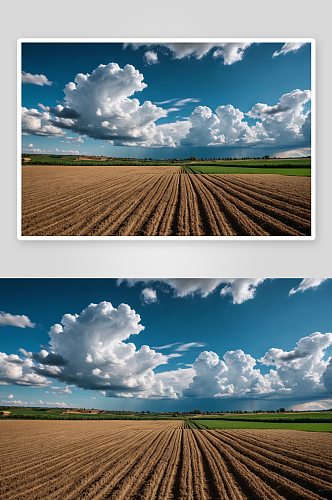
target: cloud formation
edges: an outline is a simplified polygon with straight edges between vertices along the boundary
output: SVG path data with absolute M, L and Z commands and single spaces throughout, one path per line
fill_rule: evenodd
M 200 342 L 174 343 L 154 348 L 144 345 L 139 350 L 129 338 L 140 333 L 144 328 L 140 323 L 140 316 L 126 304 L 121 304 L 116 309 L 108 302 L 91 304 L 79 314 L 65 314 L 59 324 L 53 325 L 49 332 L 50 339 L 48 349 L 35 354 L 21 348 L 24 359 L 16 355 L 0 354 L 0 385 L 10 384 L 33 387 L 48 387 L 51 379 L 61 382 L 65 387 L 53 385 L 49 388 L 56 394 L 63 395 L 71 394 L 71 386 L 97 391 L 109 397 L 117 397 L 153 399 L 202 398 L 295 398 L 308 398 L 323 399 L 332 393 L 332 358 L 325 359 L 327 350 L 332 344 L 332 334 L 316 332 L 300 339 L 292 350 L 286 351 L 278 347 L 271 347 L 261 358 L 256 359 L 242 350 L 228 351 L 221 358 L 213 351 L 202 351 L 191 366 L 155 374 L 156 368 L 167 364 L 172 357 L 180 356 L 190 349 L 206 346 Z M 258 364 L 270 367 L 269 373 L 263 374 Z M 173 349 L 173 353 L 166 355 L 155 350 Z M 182 292 L 188 289 L 182 284 Z M 204 293 L 211 293 L 206 288 Z
M 39 75 L 37 74 L 35 75 L 22 71 L 22 83 L 24 84 L 28 83 L 36 85 L 41 86 L 47 85 L 48 86 L 52 85 L 53 82 L 49 81 L 45 75 Z
M 156 291 L 151 288 L 144 288 L 141 293 L 141 297 L 143 301 L 145 304 L 149 304 L 157 302 L 157 295 Z
M 172 42 L 170 43 L 162 43 L 140 44 L 138 43 L 124 44 L 124 49 L 128 46 L 135 50 L 141 47 L 154 47 L 162 52 L 169 51 L 172 55 L 173 59 L 180 59 L 193 57 L 199 60 L 208 54 L 212 49 L 216 49 L 213 54 L 213 57 L 223 59 L 225 65 L 229 65 L 234 63 L 243 59 L 245 50 L 247 48 L 252 44 L 248 43 L 215 43 L 193 42 Z
M 198 102 L 197 98 L 176 98 L 153 104 L 149 101 L 140 102 L 134 95 L 144 90 L 148 86 L 143 81 L 144 77 L 135 67 L 129 64 L 122 68 L 116 63 L 110 63 L 106 65 L 101 64 L 90 74 L 77 74 L 74 81 L 67 84 L 63 90 L 65 95 L 62 103 L 54 107 L 39 104 L 41 110 L 22 108 L 22 133 L 26 135 L 36 135 L 48 137 L 63 137 L 69 132 L 78 134 L 79 138 L 67 137 L 75 142 L 83 142 L 82 135 L 118 146 L 167 147 L 245 146 L 250 147 L 270 145 L 305 147 L 310 145 L 311 123 L 310 111 L 304 113 L 304 106 L 311 98 L 310 91 L 296 89 L 282 96 L 277 104 L 272 105 L 257 103 L 246 114 L 250 118 L 256 120 L 255 125 L 249 126 L 244 112 L 229 104 L 218 106 L 214 113 L 208 106 L 197 106 L 188 118 L 170 123 L 157 124 L 158 120 L 186 105 Z M 224 57 L 224 63 L 228 65 L 241 59 L 248 44 L 223 44 L 214 53 L 215 57 Z M 177 53 L 179 58 L 195 53 L 199 59 L 203 54 L 196 51 L 195 44 L 189 44 L 188 48 Z M 165 109 L 157 104 L 163 105 L 173 103 L 171 108 Z M 150 64 L 153 60 L 152 51 L 148 51 Z
M 299 292 L 303 292 L 309 289 L 315 289 L 318 287 L 328 279 L 326 278 L 306 278 L 301 281 L 301 283 L 296 287 L 291 289 L 289 293 L 289 296 Z
M 152 51 L 148 51 L 144 53 L 144 58 L 143 58 L 146 64 L 149 65 L 158 64 L 158 56 L 156 52 Z
M 98 304 L 91 304 L 79 314 L 65 314 L 62 318 L 61 323 L 53 325 L 49 332 L 49 352 L 44 350 L 39 353 L 31 353 L 21 349 L 26 359 L 20 363 L 29 363 L 36 376 L 52 378 L 67 385 L 73 384 L 83 389 L 104 391 L 107 396 L 115 397 L 160 398 L 173 398 L 178 397 L 171 387 L 165 387 L 161 380 L 156 380 L 153 369 L 162 364 L 167 364 L 169 358 L 179 354 L 164 355 L 156 352 L 145 344 L 137 351 L 133 342 L 127 342 L 131 336 L 139 334 L 144 328 L 140 323 L 140 316 L 126 304 L 120 304 L 116 310 L 108 301 Z M 58 393 L 69 392 L 60 389 L 55 387 Z M 32 366 L 34 359 L 37 363 Z M 54 365 L 50 364 L 53 359 Z
M 240 304 L 254 297 L 258 286 L 265 281 L 265 279 L 255 278 L 238 278 L 234 279 L 226 278 L 171 278 L 167 279 L 145 279 L 118 279 L 118 285 L 125 281 L 130 287 L 140 282 L 146 283 L 153 282 L 158 282 L 166 284 L 173 288 L 176 297 L 184 297 L 190 295 L 198 294 L 205 298 L 211 293 L 212 293 L 220 286 L 222 287 L 220 291 L 221 296 L 231 295 L 233 304 Z
M 23 360 L 18 356 L 14 354 L 8 355 L 5 353 L 0 352 L 0 385 L 15 385 L 33 387 L 44 387 L 49 385 L 49 382 L 47 378 L 34 372 L 34 363 L 30 358 Z
M 222 44 L 221 47 L 214 52 L 213 57 L 218 58 L 223 58 L 225 65 L 230 65 L 243 59 L 245 51 L 252 43 L 228 43 L 226 44 Z
M 306 44 L 302 43 L 285 43 L 281 49 L 279 50 L 281 51 L 275 51 L 272 57 L 276 57 L 282 54 L 284 55 L 288 53 L 288 52 L 292 52 L 296 51 L 304 45 Z
M 25 328 L 27 327 L 34 328 L 35 326 L 27 316 L 23 315 L 12 315 L 12 314 L 1 311 L 0 314 L 0 326 L 8 326 L 6 325 L 15 326 L 21 328 Z

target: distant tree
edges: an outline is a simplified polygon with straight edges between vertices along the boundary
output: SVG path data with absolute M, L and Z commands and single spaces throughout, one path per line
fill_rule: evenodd
M 194 414 L 201 414 L 202 413 L 201 410 L 195 409 L 194 412 Z
M 279 410 L 281 413 L 285 413 L 286 412 L 285 408 L 280 408 Z

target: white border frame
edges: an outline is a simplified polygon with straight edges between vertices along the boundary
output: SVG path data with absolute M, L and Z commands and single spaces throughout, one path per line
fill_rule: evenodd
M 133 240 L 138 241 L 155 240 L 159 241 L 168 240 L 179 241 L 184 240 L 188 241 L 197 240 L 205 241 L 236 240 L 240 241 L 257 240 L 261 241 L 272 240 L 292 240 L 301 241 L 315 240 L 316 236 L 316 40 L 312 38 L 89 38 L 19 38 L 17 42 L 17 240 L 75 240 L 79 241 L 93 240 L 97 241 L 106 240 Z M 231 43 L 238 42 L 243 43 L 247 42 L 254 43 L 311 43 L 311 168 L 311 236 L 305 236 L 23 236 L 21 230 L 22 190 L 22 173 L 21 156 L 22 152 L 21 117 L 22 93 L 21 73 L 22 69 L 22 43 L 169 43 Z

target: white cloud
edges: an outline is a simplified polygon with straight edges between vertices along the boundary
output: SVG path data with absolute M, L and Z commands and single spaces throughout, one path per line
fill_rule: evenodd
M 137 98 L 132 97 L 135 93 L 143 91 L 147 86 L 143 81 L 143 75 L 131 65 L 127 65 L 122 69 L 114 62 L 107 65 L 100 65 L 90 74 L 77 74 L 74 82 L 69 82 L 64 89 L 65 96 L 62 103 L 53 108 L 39 103 L 41 110 L 22 108 L 22 133 L 26 135 L 37 135 L 51 137 L 63 137 L 67 130 L 77 134 L 78 138 L 68 137 L 67 142 L 84 143 L 82 136 L 106 141 L 115 146 L 165 147 L 226 146 L 250 146 L 267 145 L 302 148 L 310 145 L 311 123 L 311 113 L 303 113 L 304 106 L 310 99 L 310 90 L 295 90 L 282 96 L 278 104 L 272 106 L 259 103 L 245 114 L 256 121 L 255 125 L 249 126 L 244 113 L 230 104 L 218 106 L 214 113 L 208 106 L 197 106 L 188 118 L 184 120 L 156 125 L 157 121 L 182 107 L 200 101 L 196 98 L 177 98 L 166 100 L 159 104 L 173 103 L 173 108 L 165 109 L 145 100 L 141 105 Z M 222 44 L 215 53 L 215 57 L 223 56 L 225 64 L 231 64 L 241 59 L 248 44 Z M 200 59 L 212 47 L 203 49 L 203 44 L 181 44 L 177 52 L 177 44 L 168 44 L 174 48 L 175 57 L 180 58 L 192 55 Z M 68 152 L 73 155 L 80 152 Z
M 39 402 L 42 406 L 44 404 L 41 399 L 40 401 L 39 399 Z
M 315 397 L 326 394 L 330 394 L 332 389 L 332 358 L 324 361 L 325 351 L 332 343 L 332 333 L 321 334 L 317 332 L 299 340 L 294 351 L 286 352 L 281 349 L 272 348 L 260 359 L 256 361 L 252 356 L 240 350 L 225 352 L 222 361 L 216 353 L 205 351 L 201 353 L 193 364 L 194 376 L 188 387 L 183 389 L 183 396 L 188 397 L 204 398 L 211 397 L 263 397 L 267 398 L 282 397 Z M 267 375 L 263 375 L 257 367 L 256 369 L 257 361 L 268 366 L 274 366 Z
M 125 44 L 124 48 L 130 45 L 135 50 L 143 46 L 150 47 L 152 46 L 157 48 L 161 47 L 161 51 L 165 52 L 165 49 L 171 51 L 173 59 L 180 59 L 193 57 L 199 60 L 208 54 L 214 48 L 218 49 L 213 54 L 215 58 L 222 57 L 226 66 L 243 59 L 245 50 L 247 48 L 252 44 L 248 43 L 224 43 L 180 42 L 177 43 L 145 44 L 134 43 L 132 44 Z
M 14 397 L 11 393 L 8 397 L 8 399 L 13 399 Z
M 299 404 L 298 404 L 291 406 L 291 409 L 295 411 L 320 411 L 330 409 L 332 408 L 332 399 L 323 399 L 321 400 L 315 401 Z
M 148 52 L 145 52 L 144 56 L 143 60 L 144 58 L 145 63 L 149 65 L 158 64 L 158 56 L 156 52 L 150 51 L 146 51 Z
M 285 43 L 281 49 L 280 51 L 275 51 L 272 57 L 276 57 L 282 54 L 284 55 L 288 53 L 288 52 L 292 52 L 296 51 L 304 45 L 304 43 Z
M 57 152 L 60 152 L 64 154 L 75 155 L 80 155 L 81 153 L 77 150 L 57 150 Z
M 141 106 L 138 99 L 130 98 L 135 92 L 140 92 L 147 86 L 143 81 L 143 75 L 131 65 L 126 65 L 122 70 L 115 62 L 107 65 L 100 65 L 90 74 L 77 74 L 74 82 L 69 82 L 64 89 L 64 106 L 58 105 L 54 108 L 39 104 L 44 112 L 39 114 L 38 110 L 22 108 L 22 116 L 23 134 L 45 135 L 51 137 L 64 135 L 63 129 L 72 131 L 80 136 L 86 135 L 94 139 L 109 140 L 115 145 L 129 144 L 133 145 L 138 143 L 143 146 L 148 145 L 172 145 L 168 139 L 163 137 L 162 133 L 156 131 L 154 122 L 159 118 L 167 116 L 167 111 L 146 100 Z
M 311 93 L 308 89 L 303 91 L 296 89 L 280 98 L 279 103 L 273 106 L 257 103 L 246 115 L 256 120 L 256 124 L 250 127 L 244 119 L 244 113 L 230 104 L 219 106 L 214 113 L 208 106 L 197 106 L 188 118 L 190 127 L 189 132 L 180 139 L 180 143 L 184 146 L 190 147 L 201 146 L 220 146 L 224 145 L 233 146 L 245 145 L 249 147 L 253 145 L 263 145 L 284 146 L 303 143 L 310 143 L 311 119 L 310 111 L 304 114 L 304 106 L 311 98 Z M 175 135 L 174 140 L 179 140 Z
M 55 393 L 62 394 L 72 394 L 72 391 L 68 388 L 70 387 L 61 387 L 51 386 L 51 389 L 54 389 L 52 390 L 57 392 Z
M 149 101 L 145 101 L 141 106 L 138 99 L 130 98 L 134 93 L 142 91 L 147 85 L 143 81 L 143 75 L 131 65 L 127 65 L 122 69 L 115 62 L 107 65 L 100 65 L 90 74 L 77 74 L 74 82 L 67 83 L 64 90 L 66 107 L 75 111 L 78 117 L 72 119 L 73 123 L 63 124 L 58 116 L 53 123 L 68 129 L 81 135 L 86 135 L 94 139 L 111 140 L 114 145 L 131 144 L 150 145 L 163 143 L 162 135 L 156 133 L 154 122 L 159 118 L 167 116 L 167 111 L 154 105 Z M 167 139 L 164 145 L 168 145 Z
M 0 326 L 11 325 L 9 326 L 14 326 L 22 328 L 31 327 L 29 328 L 34 328 L 35 324 L 31 322 L 29 318 L 27 316 L 23 315 L 12 315 L 12 314 L 1 311 L 0 314 Z
M 45 153 L 45 150 L 42 150 L 38 148 L 36 148 L 29 150 L 25 148 L 23 148 L 22 152 L 35 153 Z
M 182 344 L 178 347 L 175 350 L 180 352 L 189 350 L 190 349 L 196 347 L 205 347 L 206 344 L 198 342 L 192 342 L 190 343 L 186 343 Z
M 49 137 L 61 137 L 65 135 L 65 133 L 62 129 L 57 126 L 54 126 L 51 122 L 51 116 L 49 112 L 45 111 L 42 113 L 35 109 L 29 109 L 22 107 L 21 117 L 22 123 L 22 135 L 35 135 Z
M 215 51 L 213 55 L 216 58 L 222 57 L 225 65 L 230 65 L 243 59 L 245 51 L 252 43 L 228 43 L 226 44 L 222 44 L 220 48 Z
M 28 145 L 29 148 L 33 147 L 33 144 L 32 143 Z
M 130 286 L 132 286 L 139 282 L 149 283 L 150 282 L 159 282 L 167 284 L 173 288 L 177 297 L 184 297 L 188 295 L 193 295 L 197 293 L 203 297 L 207 297 L 211 293 L 215 291 L 219 286 L 222 286 L 220 293 L 222 296 L 231 295 L 234 304 L 240 304 L 247 300 L 254 298 L 258 286 L 265 281 L 264 279 L 256 278 L 238 278 L 234 279 L 222 278 L 172 278 L 168 279 L 122 279 L 118 279 L 118 286 L 124 281 Z
M 33 75 L 22 71 L 22 83 L 28 83 L 37 85 L 42 86 L 46 85 L 50 86 L 54 82 L 49 81 L 45 75 L 37 75 L 39 74 Z
M 124 393 L 128 397 L 173 398 L 177 397 L 172 388 L 163 386 L 160 380 L 156 380 L 153 369 L 160 365 L 167 363 L 169 358 L 176 355 L 167 356 L 156 352 L 145 344 L 138 351 L 132 342 L 126 342 L 133 335 L 139 334 L 144 328 L 140 323 L 140 316 L 126 304 L 122 304 L 116 309 L 107 301 L 99 304 L 91 304 L 79 314 L 64 314 L 60 324 L 55 324 L 50 330 L 49 352 L 31 353 L 22 350 L 30 362 L 39 361 L 38 365 L 34 365 L 34 372 L 39 375 L 55 379 L 68 385 L 74 384 L 80 388 L 105 391 L 107 396 L 122 397 Z M 54 387 L 58 393 L 69 393 L 69 389 Z M 52 360 L 57 364 L 51 365 Z
M 47 402 L 42 404 L 53 407 L 58 408 L 70 408 L 70 407 L 67 403 L 63 402 Z
M 291 289 L 288 295 L 292 295 L 298 292 L 303 292 L 307 290 L 312 288 L 315 289 L 318 287 L 328 279 L 325 278 L 306 278 L 301 281 L 301 283 L 296 287 Z
M 23 360 L 18 356 L 13 354 L 9 355 L 0 352 L 0 385 L 16 385 L 34 387 L 44 387 L 50 384 L 46 377 L 36 374 L 33 370 L 33 362 L 30 358 Z
M 280 152 L 275 154 L 276 159 L 277 158 L 295 158 L 311 156 L 311 149 L 312 148 L 309 147 L 305 148 L 301 148 L 285 151 Z
M 141 297 L 144 303 L 147 304 L 153 303 L 157 302 L 157 295 L 156 291 L 151 288 L 144 288 L 141 293 Z
M 27 402 L 23 402 L 20 400 L 9 400 L 11 401 L 6 400 L 2 400 L 0 401 L 2 404 L 14 406 L 26 405 L 28 404 Z

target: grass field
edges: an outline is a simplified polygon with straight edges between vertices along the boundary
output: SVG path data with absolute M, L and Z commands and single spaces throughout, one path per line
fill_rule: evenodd
M 310 423 L 284 422 L 284 423 L 269 421 L 271 422 L 261 422 L 247 421 L 234 419 L 234 420 L 199 419 L 195 419 L 190 421 L 196 428 L 203 429 L 286 429 L 302 431 L 321 432 L 332 432 L 332 423 Z
M 136 420 L 181 420 L 181 417 L 174 417 L 170 415 L 158 414 L 137 414 L 122 412 L 117 413 L 115 412 L 103 414 L 104 413 L 98 414 L 80 413 L 65 414 L 66 408 L 56 408 L 52 409 L 46 408 L 28 408 L 30 407 L 17 408 L 3 407 L 4 411 L 10 411 L 10 414 L 0 415 L 0 420 L 11 419 L 31 419 L 52 420 L 56 419 L 63 420 Z
M 274 174 L 279 175 L 290 176 L 311 177 L 311 168 L 302 168 L 298 167 L 294 168 L 278 168 L 280 167 L 271 168 L 267 166 L 265 167 L 256 167 L 230 166 L 226 166 L 219 164 L 221 165 L 187 165 L 182 167 L 183 173 L 202 174 Z
M 276 413 L 268 414 L 264 413 L 260 414 L 225 414 L 220 416 L 210 415 L 212 416 L 196 417 L 202 420 L 210 420 L 214 419 L 223 420 L 242 421 L 261 422 L 276 422 L 305 423 L 309 422 L 313 423 L 315 422 L 328 423 L 332 423 L 332 412 L 307 412 L 303 413 Z

